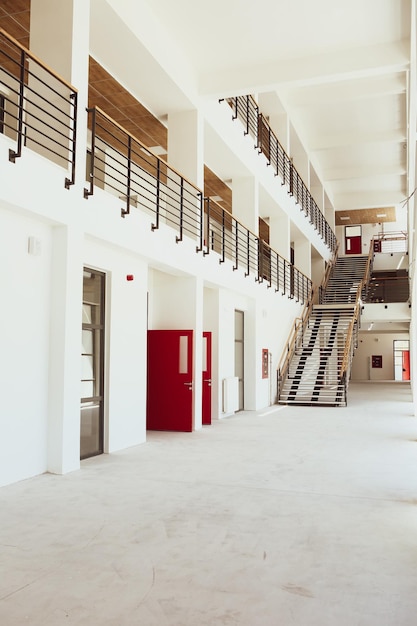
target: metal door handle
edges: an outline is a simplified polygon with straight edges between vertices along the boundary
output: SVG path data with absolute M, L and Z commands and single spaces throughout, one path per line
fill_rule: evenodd
M 184 385 L 186 385 L 190 388 L 188 389 L 192 389 L 193 383 L 194 382 L 184 382 Z
M 210 383 L 213 381 L 210 379 L 203 379 L 204 382 Z

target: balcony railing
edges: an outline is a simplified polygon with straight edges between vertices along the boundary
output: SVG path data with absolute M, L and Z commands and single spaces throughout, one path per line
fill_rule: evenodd
M 88 161 L 89 186 L 84 193 L 86 198 L 94 193 L 94 186 L 100 187 L 118 197 L 124 204 L 120 211 L 123 217 L 129 214 L 132 207 L 139 207 L 154 217 L 152 229 L 157 229 L 162 221 L 177 230 L 177 241 L 182 240 L 184 234 L 194 238 L 198 244 L 199 249 L 202 249 L 202 192 L 173 168 L 149 150 L 132 135 L 98 108 L 88 109 L 88 124 L 91 131 L 91 150 Z
M 16 143 L 15 149 L 9 149 L 9 159 L 13 162 L 21 156 L 24 148 L 28 148 L 42 155 L 63 167 L 70 173 L 64 181 L 67 188 L 75 181 L 76 120 L 77 116 L 77 90 L 44 64 L 25 48 L 0 28 L 0 132 Z
M 156 230 L 162 222 L 175 229 L 177 242 L 182 240 L 184 235 L 196 241 L 196 250 L 206 255 L 216 253 L 219 257 L 219 262 L 232 261 L 233 270 L 242 269 L 246 276 L 252 276 L 259 282 L 266 282 L 268 286 L 301 302 L 305 302 L 311 290 L 311 280 L 277 253 L 263 240 L 249 230 L 212 199 L 204 198 L 201 191 L 98 108 L 88 109 L 89 128 L 91 132 L 91 150 L 88 161 L 89 184 L 84 193 L 87 199 L 97 186 L 111 193 L 123 201 L 122 216 L 128 215 L 134 207 L 152 215 L 152 229 Z
M 245 134 L 249 134 L 254 140 L 254 147 L 266 157 L 268 166 L 272 166 L 275 175 L 280 177 L 283 185 L 287 187 L 288 193 L 295 197 L 296 202 L 332 252 L 336 249 L 337 243 L 336 237 L 304 182 L 287 154 L 272 130 L 266 118 L 259 110 L 258 103 L 249 95 L 226 99 L 233 111 L 233 119 L 239 119 L 243 125 Z

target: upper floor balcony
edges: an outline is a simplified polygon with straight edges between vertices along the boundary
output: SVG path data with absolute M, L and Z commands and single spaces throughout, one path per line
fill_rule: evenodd
M 311 280 L 292 263 L 273 250 L 259 234 L 252 232 L 226 209 L 197 187 L 115 120 L 95 106 L 88 108 L 88 125 L 83 128 L 79 123 L 77 90 L 45 65 L 4 31 L 0 29 L 0 130 L 10 145 L 9 160 L 15 163 L 29 151 L 35 152 L 62 168 L 65 185 L 69 189 L 78 177 L 87 175 L 84 196 L 87 200 L 98 187 L 120 200 L 120 214 L 124 218 L 137 209 L 152 216 L 152 230 L 157 230 L 162 222 L 174 230 L 177 244 L 185 237 L 195 242 L 195 251 L 204 255 L 217 254 L 220 264 L 230 261 L 234 270 L 240 270 L 276 291 L 302 302 L 308 300 L 311 290 Z M 81 132 L 88 137 L 87 171 L 80 173 L 76 160 L 77 142 Z M 95 94 L 91 89 L 90 98 Z

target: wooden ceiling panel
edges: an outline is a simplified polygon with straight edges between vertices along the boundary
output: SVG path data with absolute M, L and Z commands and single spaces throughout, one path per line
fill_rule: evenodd
M 368 224 L 388 222 L 396 222 L 396 211 L 395 207 L 382 207 L 384 208 L 363 209 L 336 211 L 335 216 L 335 221 L 336 225 L 351 225 Z
M 232 213 L 232 191 L 229 186 L 225 183 L 213 172 L 206 166 L 204 168 L 204 196 L 216 199 L 220 196 L 221 200 L 216 200 L 218 204 L 231 213 Z
M 163 123 L 155 117 L 108 73 L 96 60 L 90 57 L 89 64 L 89 86 L 88 103 L 89 107 L 97 106 L 146 146 L 151 148 L 157 146 L 162 146 L 167 151 L 168 132 Z M 30 12 L 30 0 L 0 0 L 0 26 L 27 47 L 29 46 Z M 229 186 L 217 177 L 209 168 L 204 167 L 204 195 L 216 198 L 220 197 L 217 203 L 232 214 L 232 191 Z

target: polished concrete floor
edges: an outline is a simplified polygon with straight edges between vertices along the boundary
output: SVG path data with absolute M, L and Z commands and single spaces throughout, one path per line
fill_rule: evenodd
M 273 407 L 259 412 L 242 412 L 195 433 L 149 433 L 149 443 L 122 452 L 86 460 L 80 471 L 64 476 L 45 475 L 0 489 L 0 626 L 106 625 L 111 626 L 415 626 L 417 622 L 417 424 L 407 384 L 351 384 L 348 408 Z

